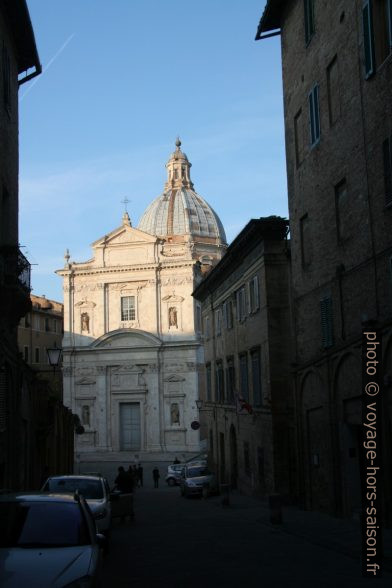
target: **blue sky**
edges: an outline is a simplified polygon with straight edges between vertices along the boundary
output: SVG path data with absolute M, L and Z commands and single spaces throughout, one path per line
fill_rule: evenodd
M 62 301 L 62 282 L 54 271 L 64 266 L 64 249 L 69 248 L 72 261 L 84 261 L 91 257 L 90 244 L 121 224 L 124 196 L 131 201 L 127 208 L 135 227 L 147 205 L 162 192 L 166 176 L 165 166 L 178 135 L 192 165 L 191 172 L 196 191 L 206 199 L 221 218 L 230 242 L 251 218 L 274 214 L 287 216 L 287 193 L 285 169 L 282 91 L 279 37 L 257 42 L 253 40 L 266 1 L 208 0 L 186 2 L 175 0 L 53 0 L 27 0 L 44 74 L 20 88 L 20 242 L 31 263 L 33 293 Z

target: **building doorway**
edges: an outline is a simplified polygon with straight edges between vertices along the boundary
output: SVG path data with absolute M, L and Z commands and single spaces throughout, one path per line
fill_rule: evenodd
M 120 451 L 139 450 L 141 449 L 141 437 L 140 414 L 140 403 L 120 403 Z
M 230 430 L 230 481 L 232 489 L 236 489 L 238 485 L 238 466 L 237 445 L 236 432 L 234 427 L 235 426 L 231 425 Z

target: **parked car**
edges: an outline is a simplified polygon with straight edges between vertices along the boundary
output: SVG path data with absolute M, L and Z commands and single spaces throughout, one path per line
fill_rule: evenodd
M 179 484 L 180 483 L 181 475 L 183 469 L 185 465 L 186 464 L 173 464 L 168 466 L 167 470 L 167 474 L 165 478 L 165 480 L 169 486 L 174 486 Z
M 95 523 L 85 499 L 81 495 L 37 493 L 25 494 L 20 492 L 0 495 L 0 587 L 5 588 L 19 588 L 25 586 L 32 588 L 59 588 L 80 587 L 91 588 L 101 586 L 102 550 L 106 541 L 103 535 L 97 534 Z
M 96 523 L 98 532 L 102 533 L 109 539 L 112 517 L 112 511 L 109 482 L 103 476 L 86 474 L 87 475 L 77 475 L 55 476 L 48 478 L 42 488 L 42 492 L 61 493 L 75 493 L 76 490 L 85 498 L 91 510 Z
M 180 482 L 181 496 L 200 495 L 206 496 L 218 492 L 218 487 L 216 477 L 208 468 L 205 463 L 196 464 L 192 463 L 184 467 L 181 476 Z

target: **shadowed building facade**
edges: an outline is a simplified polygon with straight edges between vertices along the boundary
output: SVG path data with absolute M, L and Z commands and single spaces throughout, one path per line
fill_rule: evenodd
M 203 361 L 200 333 L 201 308 L 190 295 L 203 273 L 220 259 L 226 248 L 225 234 L 219 218 L 205 200 L 194 191 L 190 176 L 191 166 L 177 139 L 176 147 L 167 164 L 168 178 L 163 192 L 145 211 L 136 229 L 132 226 L 128 213 L 124 213 L 121 226 L 93 243 L 93 258 L 85 263 L 71 262 L 67 252 L 65 268 L 57 272 L 64 279 L 64 338 L 63 345 L 64 401 L 79 416 L 86 432 L 77 439 L 77 460 L 81 462 L 172 460 L 174 455 L 189 455 L 199 451 L 199 432 L 191 429 L 191 422 L 197 419 L 198 367 Z
M 323 3 L 311 0 L 303 2 L 268 0 L 255 39 L 281 34 L 287 170 L 292 262 L 293 315 L 295 336 L 294 378 L 301 473 L 300 478 L 301 494 L 307 508 L 329 511 L 358 518 L 361 506 L 360 458 L 361 402 L 361 331 L 370 322 L 377 326 L 382 341 L 385 382 L 382 438 L 385 511 L 391 524 L 390 498 L 392 491 L 391 435 L 392 327 L 392 242 L 391 238 L 392 192 L 392 53 L 391 2 L 344 0 Z

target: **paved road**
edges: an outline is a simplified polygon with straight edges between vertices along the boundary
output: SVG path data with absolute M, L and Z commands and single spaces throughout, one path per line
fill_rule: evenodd
M 242 588 L 254 587 L 307 586 L 314 588 L 333 587 L 392 586 L 392 574 L 386 572 L 382 579 L 374 580 L 361 578 L 359 562 L 353 558 L 310 542 L 263 523 L 246 501 L 227 508 L 222 506 L 219 498 L 201 499 L 185 499 L 180 496 L 179 489 L 166 487 L 157 489 L 138 489 L 135 496 L 136 520 L 132 523 L 115 521 L 112 534 L 111 551 L 106 559 L 104 567 L 104 588 L 138 587 L 149 588 L 237 587 Z

